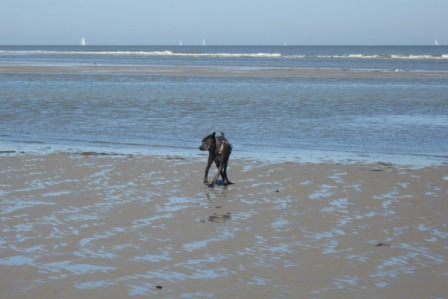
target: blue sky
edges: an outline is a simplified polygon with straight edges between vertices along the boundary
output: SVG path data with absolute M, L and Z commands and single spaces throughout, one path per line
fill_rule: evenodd
M 90 45 L 163 45 L 178 44 L 180 39 L 186 45 L 201 44 L 204 37 L 209 45 L 274 45 L 286 43 L 290 45 L 398 45 L 433 44 L 436 37 L 441 44 L 448 44 L 448 0 L 126 0 L 0 0 L 0 44 L 37 45 L 63 45 L 78 44 L 83 35 Z

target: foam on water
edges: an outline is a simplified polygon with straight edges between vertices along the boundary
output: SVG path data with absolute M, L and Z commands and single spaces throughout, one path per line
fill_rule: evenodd
M 180 57 L 205 58 L 209 57 L 216 58 L 273 58 L 296 59 L 304 59 L 319 58 L 330 59 L 399 59 L 422 60 L 443 60 L 448 59 L 448 54 L 424 54 L 420 55 L 410 54 L 365 54 L 359 53 L 336 55 L 302 54 L 271 53 L 265 52 L 248 53 L 220 52 L 199 52 L 195 51 L 189 52 L 176 51 L 172 50 L 156 51 L 102 51 L 98 50 L 94 51 L 88 51 L 82 50 L 74 51 L 66 50 L 62 51 L 46 50 L 0 50 L 0 55 L 31 55 L 35 54 L 40 55 L 73 55 L 116 56 L 155 56 Z

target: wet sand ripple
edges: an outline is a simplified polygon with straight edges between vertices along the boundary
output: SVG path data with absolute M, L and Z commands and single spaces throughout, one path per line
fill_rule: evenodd
M 195 159 L 173 159 L 133 155 L 98 155 L 90 154 L 18 155 L 0 156 L 0 187 L 2 230 L 0 241 L 0 298 L 105 298 L 146 297 L 160 294 L 172 298 L 246 298 L 250 297 L 271 298 L 358 298 L 363 297 L 396 298 L 446 297 L 448 232 L 446 199 L 448 194 L 448 169 L 446 165 L 414 169 L 382 163 L 370 164 L 302 164 L 290 163 L 264 164 L 253 161 L 233 161 L 228 173 L 237 184 L 209 189 L 201 183 L 204 161 Z

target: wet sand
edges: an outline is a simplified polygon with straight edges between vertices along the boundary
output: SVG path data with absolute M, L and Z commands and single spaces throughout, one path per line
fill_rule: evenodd
M 203 66 L 150 66 L 128 65 L 72 65 L 68 64 L 64 65 L 49 65 L 4 63 L 0 65 L 0 73 L 63 73 L 86 74 L 123 74 L 146 75 L 196 75 L 219 76 L 258 76 L 281 77 L 327 77 L 350 78 L 423 78 L 444 79 L 448 78 L 448 72 L 432 72 L 397 70 L 371 71 L 367 70 L 331 69 L 312 69 L 290 68 L 242 68 Z
M 0 240 L 0 298 L 7 298 L 252 298 L 448 298 L 448 201 L 448 165 L 413 169 L 388 163 L 358 164 L 317 163 L 313 164 L 281 163 L 271 164 L 231 159 L 228 171 L 233 185 L 208 188 L 201 183 L 206 157 L 188 158 L 171 156 L 109 155 L 93 153 L 36 155 L 21 153 L 1 153 L 0 158 L 1 235 Z

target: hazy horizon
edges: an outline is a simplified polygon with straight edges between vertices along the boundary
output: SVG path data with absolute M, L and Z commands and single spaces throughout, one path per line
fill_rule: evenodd
M 406 47 L 410 46 L 423 47 L 430 47 L 435 45 L 433 44 L 368 44 L 333 44 L 335 45 L 327 44 L 289 44 L 285 45 L 279 44 L 210 44 L 206 47 L 274 47 L 278 46 L 281 47 L 285 46 L 294 47 L 359 47 Z M 172 43 L 174 44 L 85 44 L 86 47 L 153 47 L 175 47 L 180 45 Z M 23 46 L 36 47 L 43 46 L 56 47 L 79 46 L 79 42 L 78 44 L 73 44 L 0 44 L 0 46 Z M 182 47 L 198 47 L 203 46 L 199 43 L 197 44 L 183 44 Z M 447 47 L 448 45 L 438 45 Z
M 291 45 L 301 46 L 348 45 L 434 45 L 436 38 L 440 45 L 448 45 L 448 1 L 443 0 L 411 1 L 399 0 L 390 1 L 382 0 L 343 0 L 339 1 L 323 0 L 314 1 L 308 0 L 245 0 L 241 1 L 231 0 L 224 2 L 201 0 L 154 0 L 150 2 L 142 0 L 135 0 L 127 3 L 119 0 L 71 1 L 43 0 L 0 0 L 0 45 L 78 45 L 82 37 L 86 38 L 87 45 L 130 45 L 167 46 L 178 45 L 181 40 L 183 45 L 201 45 L 204 38 L 207 45 Z

